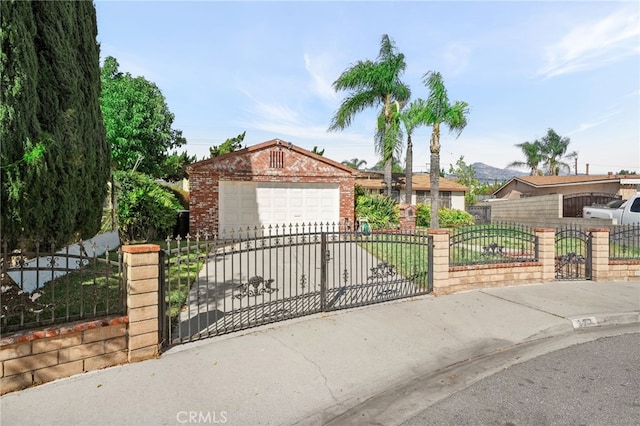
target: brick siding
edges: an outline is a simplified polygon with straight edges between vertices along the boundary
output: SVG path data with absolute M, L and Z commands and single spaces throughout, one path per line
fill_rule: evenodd
M 288 145 L 285 141 L 274 140 L 223 156 L 193 164 L 188 168 L 190 191 L 190 234 L 202 233 L 215 234 L 218 230 L 219 184 L 220 180 L 255 182 L 304 183 L 325 183 L 338 184 L 340 193 L 340 221 L 354 223 L 354 189 L 355 179 L 354 172 L 345 166 L 297 147 Z M 283 167 L 272 167 L 272 152 L 281 152 L 282 164 L 275 164 Z

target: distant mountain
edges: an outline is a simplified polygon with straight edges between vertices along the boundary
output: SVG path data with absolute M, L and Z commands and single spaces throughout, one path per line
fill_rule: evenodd
M 470 165 L 475 169 L 477 179 L 481 183 L 491 183 L 498 182 L 498 183 L 509 180 L 516 176 L 527 176 L 529 173 L 518 170 L 497 168 L 480 162 L 477 162 Z

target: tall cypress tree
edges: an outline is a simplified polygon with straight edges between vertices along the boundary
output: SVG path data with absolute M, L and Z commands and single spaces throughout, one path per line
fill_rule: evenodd
M 54 239 L 59 246 L 76 237 L 87 238 L 98 232 L 110 169 L 110 150 L 106 139 L 99 106 L 100 84 L 99 49 L 96 39 L 97 29 L 94 4 L 89 1 L 26 2 L 11 0 L 2 2 L 2 24 L 1 91 L 0 135 L 2 142 L 2 235 L 12 245 L 22 238 Z
M 0 147 L 1 223 L 2 237 L 14 243 L 24 225 L 24 214 L 28 210 L 25 202 L 26 182 L 30 180 L 28 175 L 35 170 L 25 165 L 24 155 L 40 138 L 40 129 L 37 117 L 38 102 L 37 87 L 37 77 L 38 65 L 34 42 L 36 29 L 31 3 L 12 0 L 0 2 Z

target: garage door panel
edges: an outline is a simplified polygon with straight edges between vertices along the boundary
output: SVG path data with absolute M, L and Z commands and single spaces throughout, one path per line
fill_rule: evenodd
M 260 182 L 243 182 L 221 181 L 219 189 L 219 221 L 220 231 L 258 226 L 275 226 L 316 223 L 331 223 L 339 221 L 339 188 L 337 184 Z

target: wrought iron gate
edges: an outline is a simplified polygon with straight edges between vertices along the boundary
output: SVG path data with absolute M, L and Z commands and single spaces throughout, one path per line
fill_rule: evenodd
M 590 280 L 592 277 L 592 234 L 575 225 L 568 225 L 557 229 L 555 236 L 555 278 L 561 280 Z
M 310 226 L 255 230 L 214 240 L 187 239 L 168 242 L 163 261 L 164 281 L 163 289 L 165 302 L 163 320 L 163 342 L 167 345 L 190 341 L 311 314 L 371 304 L 429 293 L 432 289 L 432 278 L 429 270 L 433 249 L 432 237 L 427 235 L 348 232 Z M 192 280 L 175 271 L 198 269 L 197 279 Z

